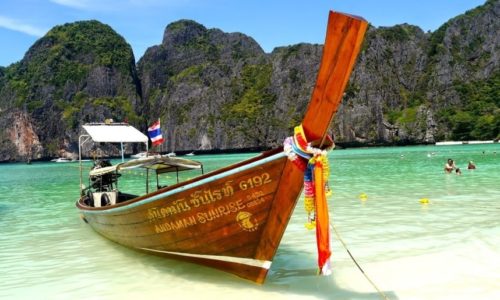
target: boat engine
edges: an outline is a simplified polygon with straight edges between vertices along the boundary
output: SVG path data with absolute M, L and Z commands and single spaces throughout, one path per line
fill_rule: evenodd
M 112 172 L 100 175 L 92 176 L 90 178 L 90 186 L 95 191 L 91 193 L 90 201 L 93 202 L 93 207 L 99 207 L 116 204 L 116 201 L 118 192 L 116 186 L 117 181 L 121 174 Z M 92 169 L 93 170 L 108 167 L 112 165 L 109 160 L 96 160 Z

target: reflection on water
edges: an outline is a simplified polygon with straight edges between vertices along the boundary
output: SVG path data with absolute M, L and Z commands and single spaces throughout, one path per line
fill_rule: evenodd
M 500 145 L 467 145 L 465 146 L 380 148 L 337 150 L 331 153 L 331 186 L 334 192 L 330 202 L 331 218 L 351 252 L 371 279 L 392 299 L 500 299 L 500 180 L 499 159 Z M 265 284 L 256 285 L 222 272 L 199 266 L 135 252 L 102 238 L 81 221 L 74 204 L 78 194 L 78 164 L 32 163 L 34 164 L 0 164 L 0 267 L 0 298 L 97 299 L 161 298 L 208 299 L 250 298 L 269 299 L 379 299 L 378 295 L 356 267 L 340 243 L 332 235 L 332 256 L 333 276 L 316 277 L 316 249 L 313 231 L 307 231 L 304 226 L 307 219 L 301 198 L 291 219 Z M 209 171 L 251 156 L 239 155 L 196 156 Z M 443 167 L 447 158 L 453 158 L 462 170 L 462 175 L 444 174 Z M 468 160 L 474 160 L 477 170 L 465 170 Z M 140 173 L 131 182 L 145 180 Z M 422 197 L 430 200 L 428 204 L 421 204 Z

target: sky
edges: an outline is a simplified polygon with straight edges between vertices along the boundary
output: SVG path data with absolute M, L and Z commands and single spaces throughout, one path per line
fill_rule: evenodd
M 406 23 L 418 26 L 425 31 L 433 31 L 452 18 L 485 3 L 485 0 L 314 0 L 0 0 L 0 66 L 7 66 L 20 60 L 31 46 L 54 26 L 82 20 L 96 20 L 109 25 L 131 45 L 136 61 L 142 57 L 147 48 L 161 43 L 165 27 L 172 22 L 182 19 L 194 20 L 208 28 L 217 28 L 227 32 L 241 32 L 254 38 L 267 53 L 271 52 L 275 47 L 292 45 L 303 42 L 322 44 L 324 40 L 328 11 L 333 10 L 361 16 L 376 27 Z

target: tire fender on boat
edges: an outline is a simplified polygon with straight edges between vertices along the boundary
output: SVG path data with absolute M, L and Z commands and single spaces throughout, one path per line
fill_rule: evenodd
M 110 205 L 111 203 L 110 199 L 107 193 L 103 193 L 101 196 L 101 200 L 100 198 L 101 203 L 101 207 L 104 206 Z

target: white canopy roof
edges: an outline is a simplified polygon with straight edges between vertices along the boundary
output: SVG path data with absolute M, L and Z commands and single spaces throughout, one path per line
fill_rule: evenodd
M 150 156 L 143 158 L 131 160 L 111 166 L 94 169 L 90 171 L 90 176 L 100 176 L 109 173 L 121 170 L 141 167 L 155 170 L 158 174 L 170 172 L 197 169 L 202 169 L 202 163 L 195 161 L 182 158 L 173 157 L 157 155 L 158 156 Z
M 109 124 L 99 123 L 92 124 L 87 124 L 82 126 L 90 136 L 94 142 L 127 143 L 132 143 L 139 142 L 148 143 L 148 137 L 134 127 L 130 125 L 123 123 L 113 123 Z

